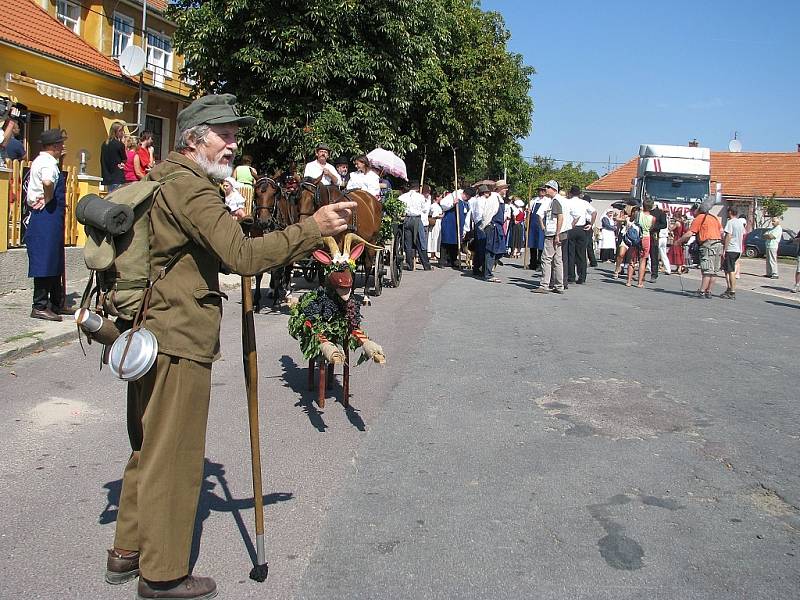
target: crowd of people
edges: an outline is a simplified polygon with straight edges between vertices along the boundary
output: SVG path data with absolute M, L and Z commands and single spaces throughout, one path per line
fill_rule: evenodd
M 425 184 L 418 192 L 419 182 L 411 182 L 400 197 L 407 207 L 404 236 L 407 269 L 412 269 L 417 257 L 425 270 L 431 270 L 431 261 L 438 259 L 439 265 L 461 269 L 460 255 L 467 256 L 474 276 L 490 282 L 499 282 L 493 270 L 505 257 L 518 258 L 528 249 L 529 267 L 541 274 L 540 284 L 534 292 L 562 294 L 571 284 L 584 285 L 587 278 L 587 268 L 605 262 L 614 264 L 613 278 L 626 276 L 626 286 L 644 287 L 648 272 L 650 282 L 656 282 L 660 274 L 685 274 L 691 266 L 697 266 L 702 273 L 701 286 L 693 293 L 699 298 L 710 299 L 717 275 L 723 273 L 726 287 L 719 298 L 735 300 L 736 283 L 740 276 L 740 257 L 744 251 L 748 230 L 747 219 L 733 206 L 725 210 L 725 224 L 705 206 L 697 204 L 682 212 L 669 213 L 647 198 L 642 204 L 632 198 L 618 203 L 601 216 L 592 205 L 592 197 L 573 186 L 562 196 L 558 182 L 551 180 L 537 189 L 537 196 L 525 202 L 508 194 L 508 184 L 502 180 L 496 182 L 486 181 L 454 192 L 438 193 Z M 772 217 L 764 235 L 766 250 L 766 277 L 778 279 L 777 250 L 782 231 L 779 217 Z M 792 292 L 800 292 L 800 259 Z

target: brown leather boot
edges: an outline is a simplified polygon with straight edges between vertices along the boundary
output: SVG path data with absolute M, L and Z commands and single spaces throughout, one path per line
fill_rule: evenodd
M 39 309 L 33 308 L 30 315 L 32 319 L 33 318 L 59 322 L 63 320 L 61 316 L 56 314 L 48 308 L 43 309 Z
M 206 600 L 214 598 L 218 595 L 216 583 L 212 578 L 189 576 L 178 581 L 174 586 L 165 588 L 153 582 L 149 582 L 142 578 L 139 579 L 137 591 L 137 600 Z
M 134 552 L 123 555 L 112 549 L 108 550 L 107 567 L 105 579 L 110 584 L 116 585 L 125 583 L 135 578 L 139 575 L 139 552 Z

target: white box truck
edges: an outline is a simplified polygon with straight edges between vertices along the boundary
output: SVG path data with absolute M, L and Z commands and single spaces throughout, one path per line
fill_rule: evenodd
M 637 176 L 632 183 L 631 195 L 640 202 L 649 197 L 670 215 L 687 212 L 694 203 L 704 203 L 708 206 L 721 203 L 721 184 L 716 184 L 712 197 L 710 173 L 710 150 L 706 148 L 687 146 L 644 144 L 639 149 Z

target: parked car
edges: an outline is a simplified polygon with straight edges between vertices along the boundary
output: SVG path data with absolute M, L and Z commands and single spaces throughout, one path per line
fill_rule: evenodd
M 758 257 L 762 257 L 766 254 L 765 245 L 766 241 L 762 235 L 769 229 L 765 228 L 758 228 L 747 234 L 745 242 L 745 248 L 744 255 L 749 258 Z M 800 247 L 800 243 L 796 239 L 796 233 L 788 229 L 784 229 L 778 248 L 778 256 L 782 256 L 797 257 Z

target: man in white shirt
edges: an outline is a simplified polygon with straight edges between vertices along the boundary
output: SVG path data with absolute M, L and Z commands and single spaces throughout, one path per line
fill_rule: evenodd
M 31 317 L 52 321 L 62 321 L 59 314 L 64 308 L 64 292 L 62 282 L 64 271 L 64 223 L 66 203 L 66 192 L 64 178 L 60 171 L 58 160 L 64 152 L 66 135 L 61 129 L 49 129 L 39 135 L 43 149 L 31 165 L 26 202 L 30 208 L 25 240 L 29 263 L 28 276 L 34 279 L 34 287 Z
M 483 277 L 485 270 L 486 246 L 486 237 L 483 231 L 491 222 L 492 218 L 497 211 L 498 204 L 497 195 L 492 192 L 485 184 L 478 187 L 476 196 L 470 202 L 473 225 L 474 240 L 473 244 L 474 250 L 473 257 L 472 270 L 474 277 Z
M 475 188 L 469 187 L 463 190 L 459 189 L 443 196 L 440 203 L 443 213 L 441 224 L 441 247 L 445 265 L 457 270 L 461 268 L 460 257 L 460 247 L 465 235 L 471 228 L 471 211 L 468 203 L 475 195 Z
M 309 178 L 315 180 L 322 176 L 321 184 L 326 185 L 339 185 L 341 182 L 341 178 L 335 168 L 327 162 L 330 155 L 330 149 L 325 143 L 321 143 L 316 146 L 315 154 L 317 159 L 306 164 L 303 175 L 304 178 Z
M 431 195 L 431 189 L 429 185 L 423 185 L 421 193 L 425 200 L 424 204 L 422 206 L 422 213 L 420 217 L 421 221 L 419 246 L 427 256 L 428 248 L 427 242 L 428 240 L 428 219 L 430 212 L 432 202 Z
M 570 245 L 567 271 L 569 276 L 567 280 L 579 284 L 585 284 L 587 272 L 587 245 L 589 241 L 587 237 L 591 232 L 596 216 L 595 208 L 580 196 L 580 187 L 573 185 L 570 189 L 570 197 L 568 201 L 568 217 L 572 224 L 569 234 Z
M 723 257 L 722 266 L 726 277 L 727 285 L 727 289 L 721 296 L 722 298 L 735 300 L 736 268 L 743 244 L 745 230 L 742 220 L 738 218 L 738 212 L 736 208 L 732 206 L 728 208 L 728 219 L 724 229 L 723 250 Z
M 539 293 L 549 293 L 552 289 L 554 293 L 562 294 L 563 282 L 563 271 L 562 256 L 560 246 L 559 233 L 563 224 L 563 208 L 561 204 L 563 198 L 558 194 L 559 186 L 556 181 L 550 180 L 545 185 L 545 195 L 541 200 L 536 216 L 542 229 L 545 233 L 545 240 L 542 258 L 542 277 L 540 286 L 533 291 Z
M 406 205 L 406 214 L 403 226 L 404 249 L 406 264 L 406 270 L 414 270 L 415 251 L 418 255 L 425 271 L 429 271 L 432 269 L 428 260 L 427 254 L 420 246 L 419 240 L 420 236 L 421 220 L 423 213 L 427 216 L 425 206 L 427 202 L 424 196 L 418 192 L 419 186 L 419 181 L 412 181 L 407 192 L 397 198 Z

